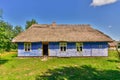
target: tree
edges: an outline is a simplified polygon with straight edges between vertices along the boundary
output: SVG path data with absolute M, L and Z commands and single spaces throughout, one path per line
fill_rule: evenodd
M 13 34 L 12 39 L 18 35 L 20 33 L 24 31 L 22 27 L 17 25 L 17 27 L 16 25 L 13 29 L 13 33 L 11 34 Z M 17 44 L 13 43 L 11 45 L 11 49 L 12 49 L 16 50 L 17 48 Z
M 13 26 L 9 24 L 8 23 L 3 21 L 4 20 L 0 20 L 0 50 L 5 51 L 10 51 L 11 47 L 11 43 L 12 45 L 11 41 L 13 37 Z
M 13 31 L 14 33 L 14 37 L 18 35 L 20 33 L 24 31 L 22 27 L 20 26 L 15 26 Z
M 4 28 L 0 26 L 0 52 L 4 50 L 2 49 L 6 47 L 4 46 L 6 45 L 2 44 L 6 42 L 4 38 L 6 37 L 5 34 L 5 29 Z
M 29 21 L 26 21 L 25 29 L 27 29 L 33 24 L 38 24 L 38 22 L 34 19 L 33 19 Z
M 17 48 L 17 44 L 12 43 L 12 39 L 16 36 L 21 32 L 23 31 L 23 28 L 20 26 L 15 26 L 13 29 L 13 26 L 7 22 L 3 21 L 2 18 L 2 10 L 0 10 L 0 53 L 6 51 L 10 51 L 12 49 L 16 49 Z
M 118 43 L 116 47 L 116 49 L 118 58 L 120 61 L 120 50 L 118 48 Z

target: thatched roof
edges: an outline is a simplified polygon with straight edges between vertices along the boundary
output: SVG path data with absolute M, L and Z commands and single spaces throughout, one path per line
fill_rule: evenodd
M 21 33 L 12 40 L 12 42 L 57 42 L 61 41 L 72 42 L 106 42 L 104 41 L 108 42 L 113 40 L 108 36 L 101 32 L 90 27 L 92 26 L 88 25 L 70 25 L 68 24 L 64 25 L 66 24 L 61 25 L 57 25 L 53 24 L 55 25 L 41 24 L 35 24 L 33 25 L 28 29 L 25 31 Z

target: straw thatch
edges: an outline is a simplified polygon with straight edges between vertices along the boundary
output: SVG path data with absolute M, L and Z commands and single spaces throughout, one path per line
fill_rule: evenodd
M 48 24 L 50 25 L 45 24 L 39 25 L 41 24 L 35 24 L 33 25 L 28 29 L 25 31 L 21 33 L 12 40 L 12 42 L 57 42 L 61 41 L 72 42 L 106 42 L 104 41 L 108 42 L 113 40 L 108 36 L 101 32 L 90 27 L 90 25 L 67 25 L 69 24 L 65 25 L 66 24 L 62 25 L 53 25 L 55 26 Z

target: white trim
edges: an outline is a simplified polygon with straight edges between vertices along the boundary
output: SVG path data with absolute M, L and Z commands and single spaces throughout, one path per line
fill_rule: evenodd
M 65 52 L 67 51 L 67 42 L 60 42 L 59 44 L 59 48 L 60 52 Z M 63 47 L 63 51 L 61 51 L 61 47 Z M 64 47 L 66 47 L 66 50 L 64 51 Z
M 78 52 L 83 52 L 83 43 L 79 42 L 76 42 L 76 51 Z M 81 50 L 77 51 L 77 48 L 81 49 L 79 48 L 82 47 L 82 51 Z
M 32 44 L 31 43 L 27 42 L 27 44 L 25 41 L 24 46 L 24 50 L 25 52 L 29 52 L 31 51 L 31 46 Z M 28 45 L 30 44 L 30 50 L 28 51 Z M 25 47 L 27 47 L 27 51 L 25 51 Z

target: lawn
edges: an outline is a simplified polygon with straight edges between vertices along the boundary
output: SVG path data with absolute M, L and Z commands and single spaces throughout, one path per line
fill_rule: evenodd
M 15 56 L 17 56 L 16 52 L 5 53 L 1 55 L 0 64 L 0 80 L 120 80 L 120 62 L 117 58 L 116 54 L 118 54 L 114 51 L 109 51 L 109 57 L 89 57 L 71 58 L 48 58 L 48 60 L 43 62 L 41 58 L 19 58 Z

